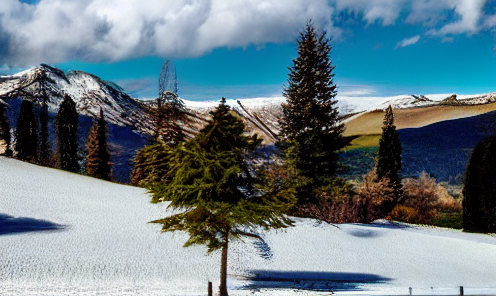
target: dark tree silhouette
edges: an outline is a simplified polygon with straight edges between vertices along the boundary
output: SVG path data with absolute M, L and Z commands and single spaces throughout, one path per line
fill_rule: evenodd
M 60 168 L 72 172 L 80 172 L 80 167 L 78 163 L 77 148 L 77 133 L 79 120 L 75 102 L 66 94 L 62 103 L 56 117 L 56 123 L 58 139 L 58 159 Z
M 462 205 L 463 209 L 463 228 L 465 231 L 491 233 L 496 232 L 496 136 L 491 136 L 475 146 L 472 152 L 465 174 Z
M 48 87 L 48 83 L 52 80 L 47 77 L 46 71 L 43 67 L 43 70 L 40 75 L 39 82 L 39 87 L 41 95 L 41 108 L 39 117 L 40 121 L 40 143 L 39 160 L 41 165 L 49 166 L 51 161 L 51 146 L 49 142 L 48 121 L 49 121 L 48 110 L 48 106 L 47 104 L 49 100 L 47 92 Z
M 15 146 L 16 154 L 16 158 L 25 161 L 34 162 L 38 162 L 38 145 L 37 122 L 33 110 L 33 102 L 29 100 L 23 100 L 21 104 L 20 111 L 17 122 L 17 126 L 15 136 L 16 143 Z
M 5 112 L 6 106 L 4 103 L 0 102 L 0 155 L 8 156 L 12 156 L 12 151 L 10 146 L 11 142 L 10 126 L 8 121 L 5 117 Z

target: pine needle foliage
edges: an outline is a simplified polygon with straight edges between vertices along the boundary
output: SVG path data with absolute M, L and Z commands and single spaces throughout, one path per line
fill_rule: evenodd
M 21 104 L 20 111 L 17 122 L 17 126 L 15 134 L 16 142 L 15 146 L 16 154 L 16 158 L 25 161 L 36 163 L 38 160 L 38 146 L 37 121 L 33 111 L 33 102 L 29 100 L 23 100 Z
M 97 178 L 110 181 L 111 179 L 111 174 L 110 157 L 107 144 L 107 134 L 106 123 L 102 109 L 100 109 L 100 115 L 97 120 L 94 121 L 89 133 L 87 144 L 87 149 L 88 153 L 86 159 L 86 174 Z
M 6 156 L 10 156 L 12 155 L 12 151 L 10 147 L 11 143 L 10 125 L 6 117 L 5 116 L 5 111 L 6 107 L 5 104 L 4 104 L 0 102 L 0 146 L 4 146 L 5 147 L 1 155 Z
M 56 117 L 56 125 L 58 140 L 58 159 L 60 168 L 67 171 L 74 172 L 80 172 L 80 167 L 78 163 L 77 148 L 77 133 L 79 120 L 75 102 L 67 95 L 65 95 Z
M 388 204 L 384 204 L 385 208 L 384 211 L 390 211 L 395 207 L 396 203 L 403 193 L 402 190 L 401 179 L 399 175 L 401 169 L 401 165 L 402 157 L 401 159 L 402 149 L 400 139 L 394 123 L 394 115 L 391 105 L 385 111 L 384 122 L 383 120 L 382 134 L 379 143 L 376 166 L 377 181 L 388 178 L 390 186 L 395 190 L 396 199 L 392 201 Z
M 227 295 L 226 279 L 228 243 L 230 239 L 239 239 L 243 237 L 259 237 L 253 233 L 259 226 L 264 229 L 277 228 L 284 228 L 292 225 L 292 221 L 284 215 L 294 203 L 294 192 L 290 189 L 276 192 L 261 189 L 246 158 L 247 154 L 254 151 L 261 142 L 256 135 L 250 136 L 243 135 L 245 127 L 242 121 L 233 114 L 223 97 L 220 105 L 211 114 L 212 119 L 199 133 L 195 138 L 177 146 L 171 159 L 170 169 L 168 173 L 169 183 L 152 186 L 150 190 L 156 201 L 170 201 L 170 207 L 181 208 L 185 212 L 151 222 L 163 224 L 162 232 L 178 231 L 187 231 L 190 236 L 184 247 L 199 244 L 206 245 L 209 253 L 222 248 L 220 295 Z
M 321 187 L 331 184 L 340 166 L 338 152 L 350 142 L 343 137 L 344 125 L 339 121 L 336 103 L 337 87 L 333 80 L 335 67 L 330 60 L 330 52 L 332 47 L 324 32 L 319 34 L 310 22 L 301 33 L 297 41 L 297 58 L 293 60 L 293 66 L 289 67 L 288 82 L 288 87 L 283 90 L 287 101 L 282 105 L 283 116 L 279 123 L 281 127 L 279 147 L 283 148 L 285 161 L 292 164 L 300 176 L 308 179 L 308 183 L 299 189 L 298 200 L 300 204 L 317 201 L 316 190 Z
M 496 141 L 496 136 L 491 136 L 475 146 L 468 164 L 465 175 L 462 206 L 463 210 L 463 227 L 464 231 L 488 233 L 496 233 Z
M 130 184 L 145 187 L 149 184 L 156 182 L 165 181 L 165 176 L 169 169 L 168 166 L 170 151 L 178 145 L 186 140 L 187 136 L 182 126 L 188 124 L 187 111 L 181 99 L 174 93 L 167 91 L 162 93 L 157 100 L 157 108 L 154 112 L 155 122 L 156 127 L 154 141 L 151 145 L 145 147 L 138 151 L 133 161 L 133 168 L 130 178 Z

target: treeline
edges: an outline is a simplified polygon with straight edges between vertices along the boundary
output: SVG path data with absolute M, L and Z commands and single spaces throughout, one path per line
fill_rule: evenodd
M 48 109 L 44 99 L 38 116 L 34 113 L 35 103 L 30 99 L 24 99 L 21 104 L 12 142 L 10 125 L 5 116 L 6 104 L 0 104 L 0 149 L 1 155 L 13 157 L 17 159 L 49 167 L 53 167 L 76 173 L 84 174 L 106 180 L 112 180 L 110 158 L 107 146 L 107 131 L 103 112 L 101 108 L 99 116 L 94 119 L 86 144 L 87 155 L 83 159 L 78 153 L 78 128 L 79 118 L 75 103 L 69 95 L 65 95 L 61 103 L 55 120 L 57 145 L 55 151 L 52 151 L 52 146 L 49 142 L 48 123 Z

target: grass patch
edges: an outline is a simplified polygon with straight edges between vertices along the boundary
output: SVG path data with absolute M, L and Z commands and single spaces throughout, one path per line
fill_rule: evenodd
M 462 229 L 462 213 L 441 213 L 438 217 L 433 219 L 429 224 L 435 226 L 449 228 L 458 229 Z
M 344 149 L 347 151 L 363 148 L 377 147 L 379 144 L 379 142 L 381 135 L 375 134 L 373 135 L 363 135 L 358 137 L 351 141 L 351 144 Z

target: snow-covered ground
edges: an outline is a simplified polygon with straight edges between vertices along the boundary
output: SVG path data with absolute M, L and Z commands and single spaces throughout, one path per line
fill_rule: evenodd
M 0 157 L 0 295 L 206 295 L 208 280 L 218 286 L 220 254 L 206 255 L 206 248 L 202 246 L 182 248 L 187 237 L 185 233 L 160 234 L 160 226 L 146 223 L 170 213 L 165 204 L 150 204 L 149 197 L 144 189 L 115 184 L 57 170 L 44 168 Z M 463 233 L 459 231 L 389 223 L 384 221 L 369 225 L 347 224 L 336 227 L 307 219 L 298 219 L 295 226 L 285 231 L 272 231 L 263 233 L 267 246 L 247 238 L 246 243 L 237 242 L 230 244 L 228 282 L 231 295 L 327 295 L 322 290 L 334 289 L 339 294 L 408 294 L 408 288 L 412 286 L 414 294 L 458 294 L 460 285 L 465 287 L 465 294 L 496 294 L 496 238 L 489 235 Z

